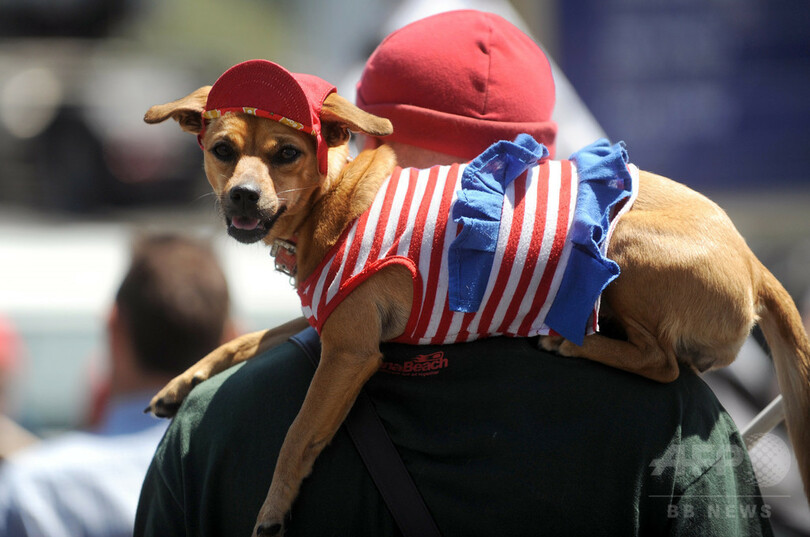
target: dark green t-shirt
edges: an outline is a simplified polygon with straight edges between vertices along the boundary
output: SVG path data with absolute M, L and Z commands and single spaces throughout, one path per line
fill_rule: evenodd
M 735 425 L 703 381 L 687 370 L 672 384 L 660 384 L 588 361 L 564 358 L 537 350 L 535 339 L 492 339 L 440 347 L 383 344 L 386 363 L 365 388 L 444 536 L 517 535 L 770 535 L 770 507 L 761 500 L 752 468 Z M 135 536 L 250 536 L 259 508 L 266 496 L 281 443 L 302 402 L 314 369 L 302 350 L 291 342 L 227 371 L 195 388 L 161 442 L 144 484 L 136 522 Z M 398 535 L 394 522 L 343 427 L 317 460 L 294 505 L 286 535 Z

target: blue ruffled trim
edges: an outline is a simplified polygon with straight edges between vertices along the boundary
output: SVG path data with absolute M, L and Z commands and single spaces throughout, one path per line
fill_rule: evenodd
M 628 155 L 623 142 L 612 145 L 605 139 L 601 139 L 571 155 L 577 166 L 579 186 L 575 212 L 568 239 L 574 244 L 559 290 L 545 320 L 547 326 L 565 338 L 579 345 L 583 343 L 590 315 L 601 293 L 620 273 L 618 264 L 604 256 L 600 249 L 607 237 L 614 206 L 632 195 L 632 178 L 627 168 Z
M 454 222 L 462 224 L 462 229 L 449 248 L 449 305 L 451 310 L 461 312 L 472 312 L 477 311 L 483 298 L 492 266 L 498 239 L 504 195 L 507 186 L 537 161 L 549 155 L 548 149 L 526 134 L 521 134 L 513 142 L 501 141 L 492 145 L 466 167 L 461 177 L 461 189 L 458 193 L 452 215 Z

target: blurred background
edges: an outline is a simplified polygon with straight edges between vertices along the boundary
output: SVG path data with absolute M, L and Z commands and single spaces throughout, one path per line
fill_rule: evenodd
M 501 13 L 539 41 L 558 65 L 558 87 L 568 93 L 565 106 L 584 106 L 572 121 L 560 121 L 559 159 L 604 133 L 614 141 L 625 140 L 633 163 L 687 184 L 707 194 L 725 208 L 762 261 L 776 274 L 810 318 L 810 28 L 810 11 L 806 0 L 521 0 L 508 1 L 293 0 L 1 0 L 0 13 L 0 315 L 10 321 L 22 343 L 5 412 L 41 437 L 87 424 L 96 388 L 104 382 L 103 318 L 126 266 L 131 237 L 139 231 L 181 230 L 211 239 L 228 271 L 236 314 L 246 331 L 271 326 L 300 314 L 297 298 L 285 278 L 273 272 L 271 260 L 263 247 L 238 245 L 227 238 L 202 171 L 199 149 L 193 139 L 172 125 L 146 126 L 141 120 L 148 106 L 173 100 L 215 80 L 228 66 L 250 58 L 268 58 L 298 72 L 311 72 L 331 81 L 349 98 L 363 62 L 384 35 L 411 20 L 441 10 L 470 7 Z M 775 393 L 769 362 L 754 338 L 733 370 L 707 378 L 741 426 Z M 800 500 L 778 529 L 785 535 L 807 535 L 810 514 Z

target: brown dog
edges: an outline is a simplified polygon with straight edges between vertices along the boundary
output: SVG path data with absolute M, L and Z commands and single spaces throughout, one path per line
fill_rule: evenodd
M 611 239 L 609 254 L 621 267 L 621 276 L 603 292 L 601 313 L 621 328 L 627 339 L 612 339 L 598 333 L 586 337 L 582 346 L 554 337 L 543 338 L 543 346 L 566 355 L 587 358 L 662 382 L 676 380 L 681 362 L 699 371 L 730 365 L 754 324 L 759 322 L 773 351 L 779 383 L 784 393 L 786 419 L 807 493 L 810 487 L 810 346 L 794 303 L 780 284 L 755 257 L 723 211 L 710 200 L 684 186 L 660 176 L 641 171 L 638 199 L 617 225 Z M 319 153 L 320 138 L 277 121 L 254 116 L 253 110 L 203 119 L 210 87 L 204 87 L 177 101 L 152 107 L 144 117 L 148 124 L 177 119 L 182 129 L 200 137 L 208 180 L 219 197 L 229 233 L 242 242 L 296 240 L 297 283 L 311 274 L 350 223 L 365 212 L 394 166 L 394 153 L 385 146 L 349 161 L 347 129 L 381 137 L 391 132 L 390 122 L 361 111 L 335 93 L 326 96 L 319 114 L 322 140 L 329 148 L 326 174 Z M 283 531 L 283 520 L 316 457 L 337 431 L 364 383 L 381 365 L 379 342 L 394 339 L 405 331 L 413 301 L 412 275 L 398 265 L 384 268 L 356 288 L 331 313 L 322 328 L 322 357 L 304 402 L 283 443 L 271 485 L 254 530 L 259 535 L 274 535 Z M 303 317 L 274 329 L 244 335 L 219 348 L 170 383 L 153 398 L 150 408 L 156 415 L 171 416 L 194 385 L 281 342 L 308 325 Z

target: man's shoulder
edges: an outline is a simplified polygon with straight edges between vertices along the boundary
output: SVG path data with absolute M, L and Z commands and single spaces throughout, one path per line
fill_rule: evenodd
M 572 387 L 580 386 L 587 391 L 607 394 L 611 392 L 622 394 L 624 398 L 647 398 L 652 405 L 658 400 L 671 404 L 673 400 L 680 400 L 683 404 L 715 407 L 720 406 L 711 390 L 693 371 L 683 367 L 679 378 L 672 383 L 661 383 L 586 359 L 565 357 L 539 349 L 536 338 L 495 337 L 476 340 L 472 342 L 449 345 L 422 345 L 384 344 L 382 348 L 384 356 L 383 373 L 397 377 L 427 377 L 444 378 L 449 382 L 478 376 L 493 382 L 500 378 L 528 377 L 536 380 L 538 385 L 545 384 Z M 419 371 L 416 363 L 425 363 L 426 371 Z
M 395 394 L 390 401 L 401 400 L 396 395 L 413 391 L 411 402 L 431 397 L 434 393 L 449 396 L 447 404 L 464 406 L 465 392 L 473 386 L 480 390 L 479 397 L 501 403 L 511 401 L 518 406 L 521 398 L 539 404 L 577 408 L 595 406 L 614 410 L 616 418 L 640 416 L 651 423 L 682 423 L 687 428 L 704 429 L 730 420 L 710 388 L 690 370 L 684 368 L 676 381 L 666 385 L 584 359 L 563 357 L 537 349 L 536 339 L 497 337 L 461 344 L 434 346 L 383 344 L 384 361 L 380 370 L 369 382 L 368 389 L 379 398 L 388 399 L 387 392 Z M 231 421 L 258 419 L 257 412 L 296 414 L 314 372 L 314 366 L 298 345 L 289 342 L 225 371 L 194 388 L 180 410 L 177 420 L 193 421 L 196 427 L 202 419 Z
M 737 428 L 707 385 L 691 371 L 685 368 L 675 382 L 663 384 L 587 360 L 563 357 L 539 350 L 533 338 L 491 338 L 463 344 L 436 346 L 383 344 L 384 363 L 365 387 L 385 422 L 403 430 L 407 420 L 418 419 L 420 431 L 417 435 L 442 435 L 451 427 L 466 427 L 465 435 L 482 433 L 495 422 L 509 428 L 520 422 L 533 430 L 566 431 L 570 427 L 589 431 L 588 438 L 607 438 L 621 435 L 641 455 L 652 458 L 680 439 L 706 443 L 728 443 Z M 254 430 L 256 437 L 269 438 L 278 430 L 282 436 L 300 409 L 315 368 L 300 346 L 289 342 L 218 375 L 194 388 L 182 406 L 168 436 L 182 443 L 181 453 L 191 449 L 193 433 L 225 450 L 228 442 L 246 430 Z
M 490 420 L 469 420 L 468 426 L 474 428 L 487 427 L 496 419 L 522 420 L 527 424 L 542 424 L 552 430 L 563 430 L 566 424 L 590 429 L 606 438 L 619 434 L 638 439 L 640 447 L 652 449 L 666 447 L 677 435 L 694 436 L 705 439 L 712 435 L 729 435 L 736 431 L 733 423 L 709 387 L 692 371 L 684 368 L 676 382 L 663 384 L 588 360 L 564 357 L 539 350 L 534 338 L 491 338 L 463 344 L 434 346 L 383 345 L 385 360 L 382 370 L 368 382 L 368 389 L 380 411 L 399 415 L 389 407 L 407 402 L 413 412 L 424 411 L 426 420 L 439 403 L 446 415 L 456 415 L 460 421 L 470 412 Z M 445 420 L 433 418 L 440 426 Z

